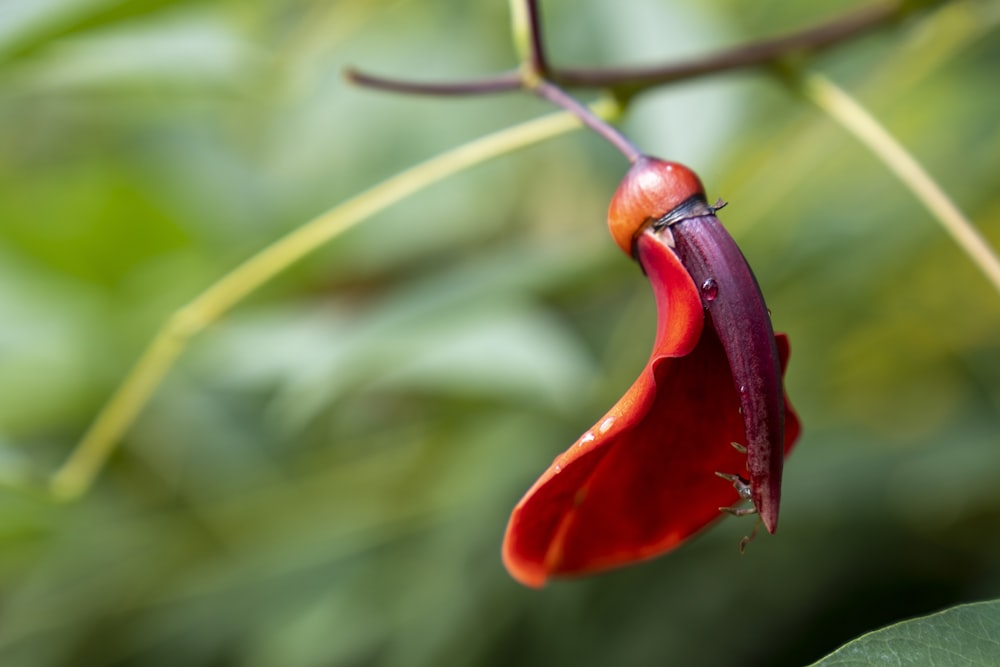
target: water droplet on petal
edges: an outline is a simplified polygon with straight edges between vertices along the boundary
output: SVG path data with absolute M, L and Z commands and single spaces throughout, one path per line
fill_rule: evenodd
M 599 429 L 600 433 L 603 434 L 607 432 L 613 425 L 615 421 L 615 417 L 608 417 L 600 424 Z
M 718 285 L 716 280 L 712 278 L 708 278 L 701 284 L 701 292 L 704 299 L 709 302 L 714 301 L 718 294 Z
M 556 464 L 554 465 L 553 466 L 553 472 L 556 473 L 560 473 L 562 469 L 560 464 Z
M 577 445 L 578 447 L 582 447 L 585 444 L 591 442 L 595 440 L 595 436 L 592 431 L 588 431 L 578 440 Z

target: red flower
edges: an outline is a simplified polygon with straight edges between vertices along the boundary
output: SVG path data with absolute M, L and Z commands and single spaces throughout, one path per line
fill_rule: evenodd
M 616 242 L 636 258 L 651 282 L 658 310 L 658 329 L 653 351 L 640 376 L 616 405 L 549 467 L 516 506 L 508 523 L 502 559 L 512 576 L 523 584 L 541 587 L 549 576 L 588 574 L 664 554 L 720 516 L 720 509 L 748 513 L 756 510 L 769 533 L 776 529 L 783 458 L 798 436 L 801 427 L 784 394 L 782 380 L 789 349 L 786 336 L 773 334 L 769 314 L 749 266 L 706 202 L 702 185 L 692 172 L 679 164 L 643 157 L 630 169 L 610 204 L 609 223 Z M 736 509 L 746 499 L 753 507 Z

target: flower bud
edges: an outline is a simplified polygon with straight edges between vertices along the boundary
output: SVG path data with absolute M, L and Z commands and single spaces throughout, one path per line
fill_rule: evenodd
M 608 213 L 608 222 L 611 235 L 620 248 L 631 256 L 635 256 L 634 247 L 635 240 L 646 226 L 662 217 L 696 195 L 704 198 L 704 187 L 695 173 L 681 164 L 643 156 L 632 165 L 613 196 Z

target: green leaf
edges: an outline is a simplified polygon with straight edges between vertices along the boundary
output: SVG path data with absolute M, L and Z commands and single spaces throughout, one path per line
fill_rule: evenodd
M 863 636 L 847 644 L 814 665 L 822 667 L 861 665 L 922 665 L 938 667 L 953 665 L 994 665 L 1000 663 L 1000 600 L 958 606 L 935 614 L 899 623 Z

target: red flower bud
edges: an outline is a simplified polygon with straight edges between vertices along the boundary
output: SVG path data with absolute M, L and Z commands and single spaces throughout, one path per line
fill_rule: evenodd
M 502 552 L 510 574 L 526 585 L 541 586 L 549 576 L 588 574 L 656 556 L 670 550 L 748 497 L 755 509 L 769 533 L 776 529 L 783 458 L 799 435 L 799 422 L 783 392 L 782 377 L 788 356 L 787 338 L 773 335 L 769 315 L 750 267 L 708 205 L 699 179 L 684 166 L 645 157 L 634 163 L 612 200 L 608 222 L 617 245 L 636 257 L 651 282 L 658 310 L 658 329 L 653 351 L 641 375 L 613 408 L 556 460 L 519 502 L 508 525 Z
M 609 229 L 614 240 L 627 254 L 634 257 L 634 244 L 637 237 L 648 225 L 695 196 L 704 197 L 704 189 L 700 180 L 691 170 L 680 164 L 643 156 L 639 158 L 626 175 L 612 199 L 608 214 Z

